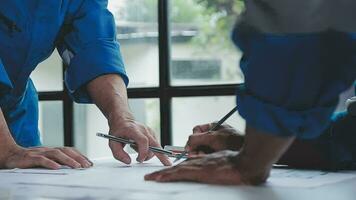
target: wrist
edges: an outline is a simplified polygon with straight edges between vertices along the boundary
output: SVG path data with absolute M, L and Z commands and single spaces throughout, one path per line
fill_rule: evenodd
M 7 163 L 8 159 L 21 150 L 22 150 L 22 147 L 18 146 L 16 143 L 12 142 L 5 142 L 5 143 L 0 145 L 0 169 L 3 168 L 7 168 Z
M 131 112 L 127 111 L 123 111 L 121 112 L 113 112 L 109 114 L 107 118 L 108 120 L 109 127 L 111 127 L 119 125 L 125 123 L 134 121 L 134 118 Z
M 264 182 L 268 177 L 271 169 L 273 165 L 280 157 L 294 140 L 294 136 L 288 137 L 281 137 L 275 136 L 266 132 L 258 130 L 247 125 L 245 138 L 243 146 L 239 154 L 234 159 L 236 166 L 247 184 L 259 184 Z
M 271 166 L 264 164 L 262 164 L 257 161 L 252 157 L 246 155 L 242 149 L 238 155 L 233 158 L 231 158 L 231 162 L 234 162 L 237 170 L 238 170 L 241 175 L 242 182 L 243 182 L 248 185 L 257 185 L 265 182 L 269 176 L 271 168 Z

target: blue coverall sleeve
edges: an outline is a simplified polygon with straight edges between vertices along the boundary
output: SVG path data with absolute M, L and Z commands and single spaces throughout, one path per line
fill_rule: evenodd
M 241 26 L 235 29 L 233 36 L 235 43 L 239 46 L 243 53 L 240 65 L 245 77 L 245 84 L 243 88 L 238 90 L 237 97 L 238 110 L 242 117 L 246 119 L 247 124 L 255 128 L 277 136 L 295 136 L 301 138 L 314 138 L 318 136 L 326 129 L 330 122 L 330 118 L 338 101 L 339 94 L 351 86 L 356 77 L 355 61 L 351 51 L 353 43 L 347 35 L 334 32 L 302 34 L 273 34 L 263 33 Z
M 13 87 L 13 86 L 10 79 L 9 78 L 6 70 L 2 62 L 1 57 L 0 60 L 0 97 L 1 97 L 10 91 Z
M 107 0 L 94 0 L 88 1 L 84 0 L 77 10 L 72 15 L 68 14 L 65 24 L 62 29 L 63 35 L 57 47 L 58 50 L 63 59 L 68 66 L 65 73 L 65 83 L 69 91 L 72 98 L 79 103 L 91 103 L 92 101 L 86 90 L 85 85 L 90 81 L 101 75 L 110 74 L 117 74 L 122 77 L 126 85 L 128 84 L 128 78 L 125 71 L 123 61 L 121 56 L 119 44 L 116 38 L 116 28 L 114 19 L 107 7 Z

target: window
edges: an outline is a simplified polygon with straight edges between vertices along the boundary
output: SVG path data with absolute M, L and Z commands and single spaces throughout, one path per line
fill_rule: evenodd
M 130 81 L 128 91 L 130 107 L 138 121 L 146 124 L 153 128 L 163 145 L 170 144 L 180 145 L 184 144 L 194 125 L 218 120 L 223 115 L 235 106 L 235 92 L 237 85 L 243 82 L 243 77 L 237 66 L 240 54 L 230 41 L 230 31 L 237 15 L 243 8 L 241 1 L 229 0 L 212 1 L 207 0 L 113 0 L 109 2 L 109 8 L 114 15 L 117 26 L 117 35 Z M 81 105 L 73 104 L 63 90 L 62 75 L 53 87 L 49 88 L 40 88 L 40 100 L 62 102 L 57 109 L 62 106 L 64 120 L 58 122 L 63 124 L 63 138 L 57 137 L 57 141 L 63 139 L 65 145 L 74 146 L 91 157 L 107 156 L 111 154 L 106 141 L 95 137 L 96 132 L 109 132 L 106 120 L 94 105 Z M 229 120 L 234 126 L 243 132 L 245 122 L 237 115 Z M 62 70 L 46 69 L 46 73 L 53 73 L 62 74 Z M 40 77 L 35 82 L 41 83 L 42 72 L 38 72 L 33 78 Z M 43 110 L 49 109 L 44 101 Z M 48 119 L 43 118 L 42 124 Z
M 158 60 L 158 20 L 157 16 L 158 10 L 158 4 L 157 0 L 115 0 L 113 1 L 109 1 L 109 8 L 115 17 L 117 28 L 117 37 L 120 42 L 122 55 L 126 66 L 126 70 L 130 78 L 130 88 L 151 87 L 156 87 L 159 85 L 158 68 L 159 65 Z
M 172 0 L 169 9 L 171 48 L 171 78 L 170 83 L 175 86 L 178 85 L 202 85 L 225 84 L 234 84 L 242 82 L 243 78 L 242 74 L 237 66 L 238 61 L 240 58 L 240 54 L 230 40 L 230 31 L 236 18 L 236 14 L 239 8 L 238 6 L 236 11 L 232 10 L 237 1 L 226 0 L 222 1 L 192 0 Z
M 41 63 L 31 75 L 31 77 L 39 94 L 39 128 L 43 145 L 48 146 L 73 146 L 73 122 L 72 124 L 73 116 L 73 104 L 65 90 L 63 79 L 63 65 L 59 55 L 56 50 L 48 59 Z
M 57 51 L 55 51 L 49 58 L 40 64 L 39 65 L 31 75 L 31 79 L 32 79 L 36 87 L 37 91 L 42 92 L 58 91 L 62 91 L 63 89 L 63 84 L 62 61 Z
M 57 147 L 62 146 L 64 145 L 63 114 L 63 105 L 61 101 L 41 101 L 39 104 L 39 128 L 41 136 L 41 140 L 44 145 L 52 147 Z
M 48 59 L 39 65 L 31 75 L 31 77 L 39 94 L 40 103 L 39 104 L 39 127 L 42 145 L 54 147 L 66 145 L 71 147 L 72 143 L 71 138 L 73 133 L 71 130 L 71 124 L 69 122 L 71 118 L 71 110 L 70 108 L 71 102 L 64 90 L 63 79 L 63 68 L 61 59 L 58 53 L 55 51 Z

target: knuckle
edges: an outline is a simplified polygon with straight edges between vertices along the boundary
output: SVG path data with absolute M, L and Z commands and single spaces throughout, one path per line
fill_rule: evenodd
M 190 135 L 188 138 L 189 141 L 193 140 L 193 139 L 195 136 L 194 135 Z
M 61 147 L 57 148 L 58 150 L 63 152 L 64 151 L 69 150 L 69 148 L 67 147 Z
M 81 161 L 86 160 L 84 158 L 78 155 L 76 155 L 72 157 L 74 160 Z
M 36 154 L 31 153 L 33 152 L 28 151 L 24 153 L 24 157 L 26 158 L 30 158 L 34 156 Z
M 54 149 L 57 150 L 56 152 L 62 151 L 61 152 L 65 151 L 65 148 L 63 147 L 58 147 Z M 55 152 L 55 151 L 54 150 L 54 152 Z
M 31 159 L 33 159 L 39 162 L 42 162 L 46 160 L 44 156 L 39 155 L 35 155 L 31 157 L 33 158 Z
M 51 152 L 56 155 L 61 153 L 62 151 L 58 149 L 52 149 Z
M 51 149 L 48 147 L 42 147 L 40 148 L 44 151 L 47 151 Z
M 65 159 L 64 157 L 64 162 L 69 163 L 70 163 L 74 162 L 72 158 L 68 157 L 66 157 Z
M 147 137 L 140 137 L 138 140 L 138 142 L 144 144 L 148 144 L 149 141 Z
M 194 127 L 193 127 L 192 131 L 195 132 L 199 130 L 200 128 L 200 126 L 196 126 Z

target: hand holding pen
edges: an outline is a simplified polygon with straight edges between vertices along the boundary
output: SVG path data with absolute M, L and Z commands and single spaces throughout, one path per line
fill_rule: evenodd
M 212 132 L 208 132 L 215 123 L 204 124 L 195 126 L 193 130 L 193 134 L 189 136 L 189 138 L 185 148 L 189 153 L 191 155 L 210 154 L 219 151 L 228 150 L 239 151 L 243 145 L 244 139 L 243 134 L 231 126 L 227 124 L 222 124 L 217 130 Z
M 156 147 L 149 146 L 149 150 L 156 153 L 166 155 L 170 157 L 174 157 L 176 158 L 174 162 L 176 162 L 181 159 L 187 157 L 187 151 L 185 151 L 180 154 L 176 154 L 171 151 L 169 151 Z M 128 144 L 132 146 L 132 147 L 136 147 L 137 145 L 134 141 L 130 140 L 120 137 L 109 135 L 101 133 L 97 133 L 97 136 L 105 138 L 110 140 L 111 141 L 117 142 L 123 144 Z M 212 124 L 211 128 L 209 125 L 208 133 L 210 133 L 213 131 L 215 131 L 220 128 L 225 121 L 237 111 L 237 107 L 234 107 L 232 110 L 223 117 L 216 123 Z M 199 148 L 203 148 L 205 147 L 201 147 Z M 209 148 L 208 145 L 207 148 Z M 205 150 L 208 151 L 210 150 Z
M 209 123 L 209 127 L 207 133 L 209 134 L 213 132 L 214 131 L 218 130 L 225 121 L 237 111 L 237 106 L 236 106 L 228 113 L 224 116 L 216 123 L 210 124 L 212 125 L 211 127 Z M 174 162 L 176 162 L 188 154 L 187 148 L 185 151 L 180 154 L 180 156 L 178 156 Z M 207 145 L 206 145 L 199 147 L 207 153 L 210 153 L 206 151 L 212 151 L 212 149 Z M 187 146 L 189 147 L 189 140 Z M 193 131 L 194 133 L 194 130 Z
M 111 141 L 118 142 L 118 143 L 127 144 L 131 146 L 133 148 L 137 148 L 137 145 L 133 140 L 127 139 L 117 136 L 110 135 L 102 133 L 97 133 L 96 135 L 103 138 L 108 139 Z M 175 153 L 172 151 L 163 149 L 158 147 L 150 146 L 149 145 L 149 150 L 152 152 L 161 154 L 166 155 L 169 157 L 173 157 L 175 158 L 181 155 Z

